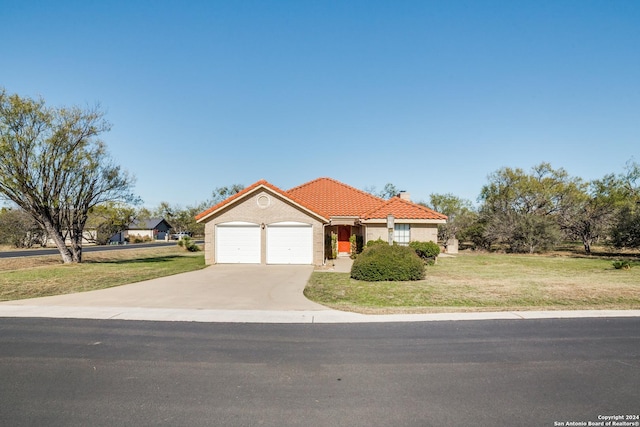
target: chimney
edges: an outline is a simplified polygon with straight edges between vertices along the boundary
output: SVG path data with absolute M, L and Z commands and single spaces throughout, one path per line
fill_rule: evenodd
M 411 201 L 410 195 L 411 194 L 405 191 L 400 191 L 399 195 L 397 196 L 404 200 L 409 201 Z

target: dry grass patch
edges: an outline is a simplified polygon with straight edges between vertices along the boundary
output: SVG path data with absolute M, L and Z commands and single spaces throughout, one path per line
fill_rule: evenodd
M 30 298 L 73 293 L 106 288 L 195 270 L 205 267 L 203 254 L 187 252 L 175 246 L 165 248 L 133 249 L 84 253 L 83 264 L 62 264 L 59 256 L 49 256 L 0 260 L 0 301 Z
M 18 258 L 6 258 L 0 259 L 0 272 L 6 271 L 17 270 L 47 266 L 61 265 L 61 257 L 58 255 L 48 255 L 46 256 L 20 257 Z
M 456 257 L 438 259 L 438 264 L 427 269 L 426 279 L 414 282 L 361 282 L 350 279 L 348 273 L 315 272 L 305 290 L 305 295 L 315 301 L 338 309 L 369 313 L 412 312 L 530 310 L 589 309 L 640 309 L 640 264 L 627 271 L 614 269 L 608 259 L 549 256 L 525 256 L 490 254 L 463 254 Z

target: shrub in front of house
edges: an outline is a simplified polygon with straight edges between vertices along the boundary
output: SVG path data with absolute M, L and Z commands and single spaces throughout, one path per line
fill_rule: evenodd
M 420 280 L 424 278 L 424 273 L 425 269 L 424 262 L 418 257 L 413 249 L 405 246 L 383 244 L 375 244 L 364 249 L 362 253 L 358 255 L 353 264 L 351 271 L 351 276 L 353 279 L 373 282 L 378 281 L 401 281 Z
M 351 235 L 349 240 L 350 242 L 350 259 L 354 259 L 362 252 L 363 248 L 363 237 L 359 235 Z
M 413 249 L 419 257 L 427 263 L 434 263 L 436 259 L 440 252 L 440 248 L 437 243 L 431 241 L 423 242 L 415 241 L 409 242 L 409 247 Z
M 366 245 L 368 247 L 374 246 L 377 245 L 388 245 L 388 242 L 379 238 L 376 240 L 369 240 Z

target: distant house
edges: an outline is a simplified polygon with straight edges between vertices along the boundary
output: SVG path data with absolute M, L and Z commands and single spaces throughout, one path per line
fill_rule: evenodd
M 153 240 L 164 240 L 167 235 L 173 227 L 163 218 L 151 218 L 144 220 L 138 220 L 132 223 L 124 233 L 130 238 L 136 236 L 143 238 L 147 237 Z
M 437 225 L 446 223 L 447 217 L 426 207 L 410 202 L 408 192 L 385 200 L 330 178 L 320 178 L 289 190 L 284 191 L 264 180 L 259 181 L 196 216 L 197 221 L 205 224 L 205 259 L 207 263 L 308 264 L 322 265 L 331 255 L 327 251 L 325 243 L 336 237 L 338 254 L 348 255 L 351 250 L 351 239 L 355 238 L 365 242 L 380 239 L 387 241 L 391 240 L 401 245 L 408 245 L 410 241 L 437 241 Z
M 83 229 L 81 244 L 85 245 L 88 244 L 94 244 L 96 240 L 97 234 L 97 230 L 93 229 Z M 52 238 L 47 235 L 43 246 L 56 246 L 55 242 Z M 67 233 L 63 231 L 63 235 L 65 238 L 65 245 L 71 245 L 71 240 Z

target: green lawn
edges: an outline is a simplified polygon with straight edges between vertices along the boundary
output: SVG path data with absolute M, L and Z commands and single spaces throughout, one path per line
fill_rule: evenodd
M 363 282 L 350 279 L 349 273 L 314 272 L 305 290 L 305 295 L 312 300 L 337 309 L 367 313 L 394 313 L 464 311 L 590 309 L 640 309 L 640 263 L 636 260 L 631 270 L 617 270 L 613 268 L 611 260 L 600 257 L 534 256 L 471 253 L 439 258 L 437 265 L 428 267 L 425 280 L 413 282 Z M 200 269 L 205 266 L 202 253 L 189 253 L 177 247 L 87 253 L 82 264 L 62 265 L 58 256 L 50 256 L 0 260 L 0 301 L 64 294 L 105 288 Z
M 630 270 L 614 270 L 611 259 L 561 256 L 534 256 L 491 254 L 462 254 L 455 257 L 440 257 L 436 266 L 427 267 L 425 280 L 410 282 L 364 282 L 351 279 L 348 273 L 314 272 L 305 290 L 305 295 L 312 300 L 338 309 L 365 313 L 466 311 L 600 309 L 640 309 L 640 263 L 636 263 Z
M 0 260 L 0 301 L 21 299 L 72 293 L 101 289 L 186 272 L 200 269 L 205 266 L 203 253 L 191 253 L 177 247 L 86 253 L 84 262 L 80 264 L 64 265 L 59 262 L 60 256 L 49 256 L 8 260 Z

